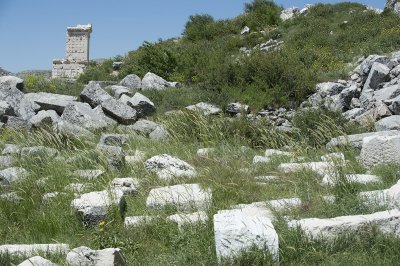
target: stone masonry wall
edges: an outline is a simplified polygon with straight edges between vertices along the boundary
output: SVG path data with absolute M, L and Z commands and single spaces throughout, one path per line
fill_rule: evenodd
M 92 31 L 92 24 L 86 25 L 78 25 L 75 27 L 67 27 L 66 46 L 66 58 L 53 60 L 52 78 L 58 78 L 75 79 L 85 70 L 89 63 L 89 52 L 90 34 Z

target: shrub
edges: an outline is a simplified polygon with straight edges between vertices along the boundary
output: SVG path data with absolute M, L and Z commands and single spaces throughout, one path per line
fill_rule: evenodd
M 24 79 L 24 89 L 26 93 L 35 92 L 46 92 L 51 93 L 71 95 L 78 96 L 83 88 L 83 84 L 78 82 L 72 83 L 65 80 L 59 79 L 48 79 L 43 76 L 39 75 L 35 75 L 31 74 L 32 75 L 27 75 Z
M 143 77 L 147 72 L 152 72 L 166 79 L 170 79 L 170 77 L 174 72 L 177 64 L 176 60 L 175 55 L 170 48 L 172 41 L 161 41 L 153 44 L 148 42 L 144 42 L 140 48 L 136 51 L 130 52 L 126 58 L 124 59 L 124 63 L 121 69 L 119 76 L 121 78 L 125 77 L 126 75 L 134 73 L 135 74 Z
M 111 75 L 112 71 L 112 66 L 113 60 L 109 59 L 101 63 L 97 63 L 93 61 L 90 64 L 83 74 L 79 75 L 78 82 L 85 84 L 89 82 L 89 81 L 93 81 L 116 80 L 116 77 Z

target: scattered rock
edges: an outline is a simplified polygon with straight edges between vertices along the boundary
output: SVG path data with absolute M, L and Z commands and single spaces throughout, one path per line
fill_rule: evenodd
M 382 181 L 380 177 L 374 175 L 360 174 L 352 174 L 348 175 L 344 175 L 343 180 L 335 175 L 325 175 L 322 181 L 323 186 L 324 185 L 335 185 L 340 182 L 347 182 L 365 184 L 371 183 L 380 182 Z
M 23 79 L 13 76 L 0 76 L 0 88 L 6 88 L 6 87 L 18 89 L 18 90 L 23 91 L 24 89 Z
M 240 103 L 239 103 L 235 102 L 237 103 L 232 103 L 228 104 L 227 109 L 226 107 L 226 112 L 230 114 L 231 115 L 235 115 L 242 114 L 242 113 L 246 114 L 250 112 L 250 109 L 248 105 L 243 105 Z
M 90 169 L 92 170 L 78 170 L 74 171 L 74 175 L 87 180 L 95 180 L 97 179 L 104 174 L 104 171 L 102 170 Z
M 32 129 L 32 125 L 29 121 L 19 117 L 9 116 L 6 123 L 7 127 L 11 128 L 17 131 L 29 131 Z
M 96 266 L 125 266 L 126 262 L 121 250 L 118 248 L 108 248 L 101 250 L 93 250 L 84 246 L 72 249 L 66 256 L 66 261 L 69 266 L 81 266 L 85 265 Z
M 172 215 L 167 217 L 167 221 L 168 220 L 177 224 L 179 229 L 183 229 L 184 226 L 189 225 L 197 224 L 201 223 L 204 224 L 208 221 L 208 217 L 207 213 L 203 211 L 198 211 L 200 212 L 188 213 L 190 214 L 181 213 Z
M 22 155 L 20 156 L 27 156 L 34 157 L 36 156 L 41 157 L 46 156 L 50 158 L 54 158 L 59 153 L 57 149 L 41 146 L 37 146 L 33 147 L 27 147 L 21 148 L 20 154 Z
M 140 179 L 127 177 L 128 178 L 114 178 L 111 182 L 111 187 L 112 187 L 116 189 L 120 189 L 123 193 L 125 195 L 132 195 L 137 193 L 138 192 L 138 188 L 140 184 L 139 180 Z
M 135 95 L 131 98 L 125 95 L 121 97 L 120 101 L 126 104 L 132 108 L 136 110 L 138 118 L 139 117 L 143 117 L 148 116 L 154 113 L 155 111 L 155 107 L 153 102 L 149 99 L 143 95 L 139 93 L 135 93 Z
M 400 134 L 400 131 L 396 131 L 394 130 L 392 131 L 388 131 L 372 132 L 357 134 L 344 136 L 340 136 L 336 138 L 334 138 L 329 142 L 327 143 L 326 148 L 329 150 L 333 150 L 336 148 L 343 146 L 350 146 L 354 149 L 359 150 L 361 150 L 363 142 L 364 137 L 377 136 L 394 136 Z
M 135 164 L 143 161 L 145 157 L 145 153 L 141 151 L 137 150 L 136 150 L 133 156 L 125 156 L 125 163 L 130 164 Z
M 29 120 L 33 127 L 38 128 L 47 127 L 51 128 L 55 123 L 57 123 L 60 118 L 56 112 L 57 111 L 51 110 L 47 111 L 41 110 L 43 111 L 40 111 Z
M 16 161 L 16 159 L 14 157 L 10 156 L 0 156 L 0 168 L 4 168 L 11 167 Z
M 116 99 L 120 99 L 123 96 L 125 96 L 129 98 L 127 95 L 131 95 L 131 93 L 130 89 L 124 86 L 113 85 L 109 87 L 109 90 L 111 93 Z
M 339 153 L 331 153 L 321 156 L 321 160 L 325 162 L 343 162 L 345 161 L 345 157 L 343 153 L 337 152 Z
M 307 163 L 285 163 L 281 164 L 278 166 L 278 170 L 284 173 L 290 173 L 299 171 L 304 170 L 309 170 L 313 171 L 322 176 L 334 172 L 334 169 L 335 165 L 330 162 L 311 162 Z
M 262 212 L 256 211 L 252 213 L 241 210 L 230 210 L 226 211 L 220 212 L 214 215 L 214 229 L 216 250 L 217 256 L 219 260 L 226 259 L 230 259 L 238 256 L 244 250 L 252 248 L 254 245 L 261 249 L 269 252 L 272 256 L 275 262 L 279 262 L 279 240 L 278 235 L 273 226 L 271 219 Z
M 123 134 L 102 134 L 102 135 L 99 142 L 101 145 L 120 146 L 120 147 L 124 146 L 127 142 L 129 138 L 129 135 Z
M 155 130 L 159 124 L 156 123 L 152 121 L 146 120 L 138 120 L 135 124 L 127 126 L 122 127 L 118 127 L 121 128 L 123 130 L 133 132 L 139 134 L 141 134 L 145 136 L 149 136 L 149 134 Z
M 124 86 L 130 89 L 131 93 L 134 90 L 139 90 L 142 86 L 142 82 L 140 78 L 137 75 L 133 74 L 129 74 L 131 75 L 127 75 L 124 79 L 123 78 L 119 84 L 122 86 Z
M 81 92 L 80 96 L 83 101 L 88 103 L 89 104 L 93 107 L 100 105 L 104 102 L 113 98 L 104 90 L 103 90 L 99 84 L 92 82 L 85 86 L 84 90 Z
M 164 128 L 165 127 L 160 125 L 156 127 L 155 130 L 150 133 L 149 136 L 150 139 L 159 141 L 163 141 L 167 140 L 169 135 L 167 130 Z
M 216 149 L 214 148 L 200 148 L 202 149 L 198 149 L 196 154 L 198 155 L 196 156 L 203 157 L 207 157 L 212 154 L 216 152 Z
M 366 167 L 373 167 L 380 164 L 389 164 L 391 163 L 396 164 L 400 164 L 400 155 L 399 151 L 400 147 L 400 135 L 395 136 L 373 136 L 364 138 L 363 142 L 360 156 L 363 163 Z
M 83 194 L 78 198 L 71 201 L 71 207 L 77 211 L 82 217 L 85 225 L 89 226 L 93 225 L 97 225 L 100 221 L 106 218 L 109 212 L 110 208 L 114 206 L 119 208 L 121 213 L 125 211 L 125 207 L 126 205 L 123 192 L 119 189 L 115 189 L 110 191 L 96 191 L 84 194 Z
M 397 225 L 400 223 L 400 211 L 396 209 L 393 210 L 384 211 L 366 215 L 360 215 L 344 216 L 326 219 L 310 218 L 298 220 L 293 220 L 288 223 L 289 228 L 300 228 L 312 237 L 317 238 L 325 237 L 326 238 L 333 238 L 343 233 L 350 232 L 356 232 L 360 230 L 364 227 L 373 225 L 383 233 L 399 235 L 400 231 Z
M 158 155 L 151 158 L 147 160 L 144 164 L 146 169 L 152 172 L 156 172 L 159 178 L 166 180 L 170 179 L 174 177 L 195 177 L 197 174 L 194 168 L 190 165 L 184 161 L 166 154 L 161 154 L 163 155 Z
M 149 72 L 143 77 L 142 82 L 142 90 L 157 90 L 159 91 L 167 89 L 169 87 L 173 87 L 171 82 L 169 82 L 153 73 Z
M 133 109 L 127 105 L 113 98 L 111 98 L 106 100 L 101 103 L 101 106 L 105 114 L 106 114 L 113 118 L 117 121 L 122 124 L 133 124 L 137 119 L 137 112 Z
M 39 254 L 37 253 L 46 254 L 53 254 L 57 255 L 61 254 L 65 254 L 70 250 L 69 245 L 65 244 L 18 244 L 14 245 L 1 245 L 0 248 L 0 254 L 4 254 L 7 253 L 11 256 L 31 256 Z
M 241 31 L 241 33 L 239 34 L 244 35 L 250 33 L 250 28 L 247 26 L 245 26 Z
M 400 115 L 394 115 L 387 117 L 380 120 L 375 123 L 375 130 L 378 131 L 379 131 L 400 130 Z
M 35 256 L 26 260 L 19 264 L 17 265 L 20 266 L 56 266 L 58 265 L 54 263 L 49 260 L 46 259 L 40 256 Z
M 3 185 L 8 185 L 13 182 L 16 182 L 23 179 L 29 175 L 28 171 L 23 168 L 19 167 L 12 167 L 0 171 L 0 180 Z
M 210 207 L 211 203 L 211 197 L 212 197 L 210 189 L 202 189 L 199 184 L 181 184 L 183 185 L 178 185 L 158 188 L 152 189 L 149 194 L 147 198 L 146 203 L 147 207 L 153 209 L 162 209 L 168 206 L 173 206 L 182 211 L 199 210 L 206 210 Z
M 77 97 L 68 95 L 63 95 L 50 93 L 40 92 L 38 93 L 31 93 L 25 94 L 25 97 L 29 100 L 34 102 L 40 106 L 40 110 L 55 110 L 60 116 L 64 111 L 65 107 L 69 104 L 73 103 L 77 101 Z
M 130 217 L 126 217 L 124 221 L 124 226 L 127 227 L 133 227 L 138 226 L 143 224 L 148 223 L 154 220 L 156 218 L 152 216 L 132 216 Z
M 113 170 L 117 170 L 121 168 L 124 164 L 125 155 L 122 148 L 117 146 L 113 146 L 107 145 L 98 144 L 97 147 L 98 150 L 101 151 L 106 158 L 109 169 Z
M 194 105 L 187 106 L 186 109 L 198 112 L 204 115 L 204 116 L 217 115 L 223 112 L 222 111 L 222 110 L 216 106 L 212 104 L 203 102 L 201 102 Z
M 61 117 L 61 120 L 73 125 L 74 126 L 78 126 L 82 128 L 86 129 L 90 131 L 105 129 L 110 125 L 108 123 L 103 116 L 90 107 L 90 105 L 86 103 L 80 103 L 76 103 L 68 104 L 65 109 Z
M 93 138 L 94 134 L 84 128 L 74 124 L 72 124 L 66 121 L 62 121 L 60 120 L 53 125 L 53 130 L 59 134 L 72 139 L 78 139 Z

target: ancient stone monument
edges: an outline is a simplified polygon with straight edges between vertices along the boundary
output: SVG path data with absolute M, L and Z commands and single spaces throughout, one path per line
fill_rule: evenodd
M 56 78 L 75 79 L 85 70 L 89 63 L 89 48 L 90 34 L 92 31 L 92 24 L 86 25 L 78 25 L 75 27 L 67 27 L 66 50 L 66 55 L 65 59 L 57 59 L 53 60 L 52 78 Z

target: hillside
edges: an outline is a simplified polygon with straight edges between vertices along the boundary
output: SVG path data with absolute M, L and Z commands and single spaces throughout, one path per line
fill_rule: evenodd
M 387 11 L 381 13 L 358 4 L 349 3 L 310 6 L 297 10 L 284 10 L 267 0 L 256 0 L 244 6 L 244 13 L 229 20 L 217 21 L 208 15 L 192 15 L 181 37 L 151 43 L 145 42 L 139 49 L 100 63 L 92 62 L 90 68 L 75 82 L 28 74 L 23 79 L 12 76 L 0 76 L 0 265 L 124 266 L 129 265 L 397 265 L 400 260 L 400 64 L 399 17 Z
M 215 104 L 226 105 L 229 101 L 238 100 L 259 109 L 269 104 L 279 107 L 284 106 L 296 106 L 308 95 L 313 92 L 316 83 L 323 81 L 347 78 L 347 73 L 358 58 L 372 54 L 385 54 L 399 49 L 399 17 L 389 13 L 378 14 L 360 4 L 344 3 L 333 5 L 319 5 L 311 7 L 306 13 L 284 22 L 279 17 L 281 9 L 273 4 L 262 6 L 263 1 L 257 1 L 245 8 L 245 13 L 229 20 L 217 21 L 208 15 L 194 15 L 189 18 L 181 37 L 152 43 L 145 42 L 138 50 L 132 51 L 124 58 L 117 58 L 113 61 L 124 61 L 118 76 L 118 80 L 129 74 L 135 74 L 142 77 L 149 71 L 166 79 L 181 82 L 187 87 L 201 91 L 205 101 L 212 99 Z M 112 71 L 111 61 L 94 67 L 81 77 L 79 81 L 86 82 L 92 80 L 117 79 L 109 75 Z M 263 50 L 253 49 L 272 40 L 282 44 L 279 49 Z M 246 34 L 240 34 L 245 25 L 251 30 Z

